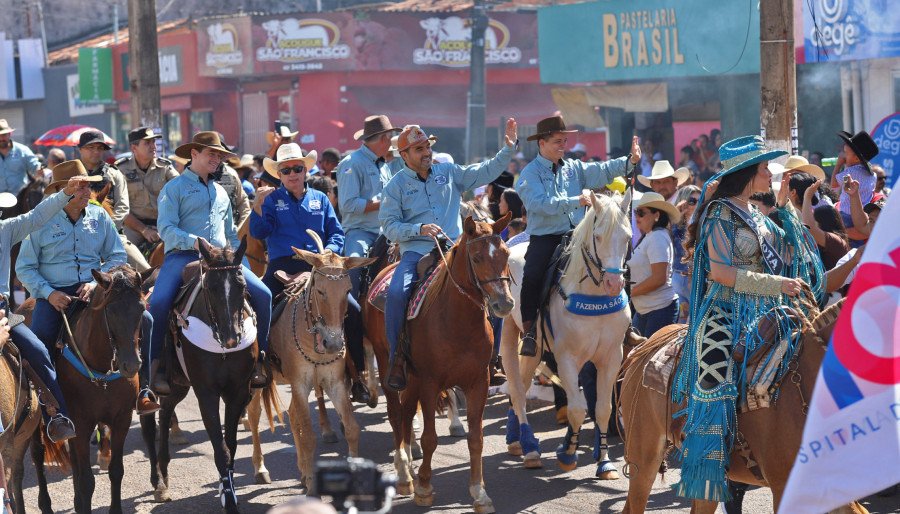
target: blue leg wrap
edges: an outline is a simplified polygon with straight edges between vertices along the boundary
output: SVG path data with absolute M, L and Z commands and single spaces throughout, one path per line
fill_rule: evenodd
M 574 464 L 577 460 L 578 433 L 575 433 L 571 425 L 569 425 L 563 442 L 558 447 L 556 451 L 557 459 L 564 464 L 569 465 Z
M 518 418 L 514 411 L 511 407 L 508 411 L 508 417 L 506 427 L 506 441 L 507 445 L 520 441 L 520 426 Z
M 524 456 L 532 452 L 536 452 L 540 453 L 539 441 L 535 436 L 533 431 L 528 423 L 525 423 L 520 425 L 521 433 L 521 438 L 520 440 Z

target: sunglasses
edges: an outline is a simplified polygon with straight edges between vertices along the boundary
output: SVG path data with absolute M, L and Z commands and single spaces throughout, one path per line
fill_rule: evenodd
M 694 197 L 689 197 L 688 201 L 686 202 L 690 205 L 697 205 L 699 199 Z
M 301 165 L 297 165 L 295 166 L 279 169 L 279 174 L 286 176 L 292 173 L 301 174 L 307 171 L 305 167 Z
M 636 209 L 635 211 L 635 215 L 638 217 L 643 217 L 649 214 L 650 213 L 646 210 L 642 209 Z

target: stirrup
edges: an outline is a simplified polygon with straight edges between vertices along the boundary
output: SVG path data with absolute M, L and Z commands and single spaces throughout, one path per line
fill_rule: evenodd
M 534 325 L 521 337 L 522 345 L 518 355 L 529 357 L 533 357 L 537 355 L 537 350 L 536 331 L 536 327 Z

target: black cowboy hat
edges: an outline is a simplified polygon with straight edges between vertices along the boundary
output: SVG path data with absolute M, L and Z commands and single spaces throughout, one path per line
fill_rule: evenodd
M 574 133 L 578 130 L 568 130 L 562 117 L 563 116 L 554 116 L 552 117 L 543 119 L 537 123 L 535 134 L 527 138 L 528 141 L 534 141 L 546 135 L 559 132 L 566 133 Z
M 866 131 L 861 131 L 852 136 L 849 132 L 843 131 L 836 133 L 853 151 L 860 159 L 867 170 L 871 172 L 869 161 L 876 156 L 880 152 L 878 146 Z

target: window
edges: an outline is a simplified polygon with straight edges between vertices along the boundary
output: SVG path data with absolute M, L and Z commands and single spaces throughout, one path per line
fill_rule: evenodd
M 202 131 L 209 131 L 213 130 L 213 118 L 212 111 L 201 111 L 197 112 L 192 112 L 190 116 L 190 126 L 192 135 Z
M 166 113 L 164 116 L 164 130 L 167 137 L 167 145 L 169 149 L 174 149 L 181 145 L 184 140 L 181 124 L 181 117 L 180 113 L 175 112 L 173 113 Z

